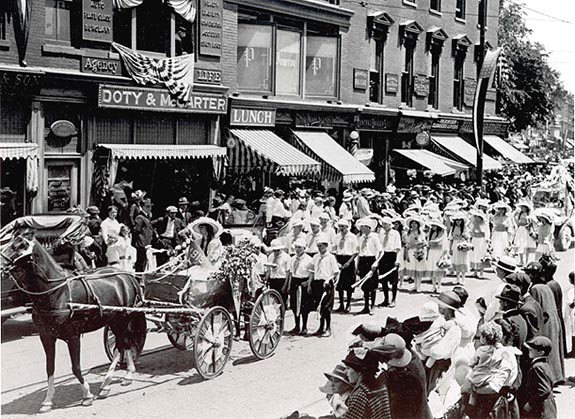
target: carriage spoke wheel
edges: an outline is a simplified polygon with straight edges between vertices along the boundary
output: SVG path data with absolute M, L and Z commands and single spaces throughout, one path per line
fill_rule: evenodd
M 280 339 L 283 333 L 285 309 L 282 297 L 276 290 L 267 290 L 259 296 L 255 303 L 250 317 L 249 326 L 249 342 L 253 353 L 257 358 L 264 359 L 271 356 L 279 344 Z
M 179 350 L 192 350 L 194 346 L 194 335 L 193 326 L 191 322 L 183 326 L 176 316 L 170 314 L 166 314 L 165 319 L 168 328 L 167 335 L 168 339 L 172 345 L 174 347 Z
M 194 342 L 194 356 L 196 368 L 199 374 L 206 379 L 210 379 L 220 374 L 222 371 L 231 354 L 233 338 L 233 325 L 231 317 L 228 311 L 222 307 L 216 306 L 207 311 L 202 318 L 198 326 Z
M 134 360 L 142 353 L 145 344 L 147 333 L 147 325 L 145 316 L 141 316 L 134 320 L 133 326 L 136 330 L 136 352 Z M 103 333 L 103 342 L 106 355 L 110 362 L 113 360 L 116 347 L 116 338 L 111 329 L 108 325 L 105 325 Z M 124 354 L 121 354 L 120 364 L 125 364 Z

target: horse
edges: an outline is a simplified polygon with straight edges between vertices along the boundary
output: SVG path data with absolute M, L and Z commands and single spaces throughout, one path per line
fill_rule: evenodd
M 69 302 L 110 306 L 121 308 L 137 306 L 142 300 L 142 292 L 139 284 L 132 274 L 113 268 L 100 268 L 88 274 L 75 275 L 58 265 L 46 249 L 34 238 L 30 239 L 18 234 L 1 249 L 3 275 L 10 275 L 18 288 L 29 296 L 33 305 L 32 320 L 38 331 L 46 355 L 47 393 L 40 409 L 40 414 L 51 410 L 55 389 L 54 380 L 56 339 L 61 339 L 67 343 L 72 366 L 72 372 L 81 384 L 83 394 L 82 405 L 90 406 L 94 399 L 88 384 L 83 377 L 80 365 L 81 348 L 80 343 L 81 334 L 97 330 L 108 324 L 116 339 L 116 346 L 114 357 L 98 393 L 100 399 L 108 396 L 114 371 L 123 354 L 128 370 L 121 385 L 130 385 L 135 368 L 132 352 L 142 348 L 146 330 L 145 314 L 141 312 L 90 310 L 75 311 L 69 306 Z

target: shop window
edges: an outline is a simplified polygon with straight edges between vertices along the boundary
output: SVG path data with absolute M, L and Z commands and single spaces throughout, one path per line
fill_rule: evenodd
M 132 47 L 132 25 L 133 9 L 114 9 L 113 20 L 113 36 L 114 42 L 118 43 L 127 47 Z
M 337 64 L 337 59 L 338 41 L 336 37 L 318 36 L 307 36 L 306 63 L 306 95 L 309 96 L 336 97 Z
M 71 27 L 70 22 L 71 20 L 72 0 L 45 0 L 45 32 L 46 38 L 52 42 L 66 44 L 70 44 L 71 40 Z
M 239 24 L 238 29 L 237 60 L 237 88 L 254 91 L 272 92 L 272 81 L 271 77 L 272 67 L 272 53 L 273 27 L 269 25 Z
M 276 73 L 276 95 L 300 95 L 301 42 L 302 34 L 299 32 L 277 29 Z
M 430 10 L 436 11 L 437 12 L 441 12 L 441 0 L 431 0 L 430 3 Z
M 415 43 L 408 40 L 405 41 L 404 47 L 405 51 L 404 62 L 404 67 L 402 72 L 401 83 L 401 102 L 405 104 L 410 107 L 413 105 L 413 84 L 414 62 L 414 57 Z
M 383 84 L 384 62 L 384 41 L 381 39 L 372 39 L 371 44 L 372 48 L 370 58 L 370 100 L 372 102 L 379 103 L 383 103 Z
M 453 93 L 453 106 L 455 109 L 462 110 L 463 108 L 464 86 L 464 68 L 465 54 L 459 53 L 455 56 L 454 63 L 454 70 Z
M 456 0 L 455 18 L 458 19 L 464 20 L 466 16 L 466 0 Z
M 431 69 L 429 79 L 430 83 L 430 87 L 428 99 L 428 104 L 435 109 L 439 109 L 439 78 L 440 76 L 439 67 L 441 51 L 439 48 L 433 48 L 431 52 Z
M 167 28 L 170 28 L 170 13 L 160 0 L 146 0 L 136 8 L 136 49 L 143 51 L 150 51 L 165 54 L 169 47 L 169 38 Z

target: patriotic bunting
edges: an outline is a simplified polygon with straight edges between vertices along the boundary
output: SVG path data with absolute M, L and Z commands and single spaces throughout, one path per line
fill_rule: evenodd
M 134 51 L 120 44 L 112 43 L 112 45 L 119 53 L 128 72 L 136 83 L 144 85 L 161 83 L 169 90 L 172 95 L 182 102 L 188 103 L 193 84 L 194 55 L 192 54 L 163 59 L 154 59 Z

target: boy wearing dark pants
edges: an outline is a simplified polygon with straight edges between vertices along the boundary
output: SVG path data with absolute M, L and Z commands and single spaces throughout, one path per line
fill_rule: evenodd
M 529 419 L 557 419 L 557 410 L 553 392 L 553 381 L 551 368 L 547 361 L 547 357 L 551 351 L 552 345 L 551 341 L 547 337 L 541 336 L 536 336 L 523 345 L 527 348 L 531 364 L 521 387 L 522 393 L 528 395 L 528 401 L 521 406 L 522 414 L 522 418 Z
M 333 252 L 336 256 L 337 261 L 340 268 L 340 273 L 337 285 L 337 289 L 339 296 L 339 306 L 336 312 L 349 312 L 353 290 L 352 286 L 355 281 L 356 270 L 355 267 L 355 260 L 357 256 L 358 248 L 357 236 L 353 234 L 349 231 L 349 222 L 344 219 L 340 219 L 337 223 L 339 228 L 339 232 L 336 236 L 333 246 Z M 344 292 L 346 295 L 346 300 L 344 300 Z
M 358 276 L 362 279 L 369 275 L 372 275 L 360 286 L 364 294 L 364 309 L 358 314 L 371 314 L 370 305 L 372 308 L 375 304 L 376 291 L 378 284 L 378 274 L 377 270 L 382 253 L 382 248 L 381 243 L 377 234 L 373 232 L 376 226 L 376 221 L 368 218 L 364 218 L 356 221 L 356 227 L 360 230 L 361 234 L 358 240 L 359 244 L 359 249 L 358 254 L 359 258 L 358 263 Z
M 294 335 L 300 334 L 307 335 L 307 313 L 305 313 L 305 306 L 309 298 L 306 285 L 312 278 L 313 265 L 312 258 L 305 253 L 306 245 L 304 238 L 300 238 L 291 243 L 296 255 L 291 257 L 289 265 L 288 279 L 285 286 L 284 292 L 286 295 L 289 291 L 289 297 L 290 307 L 294 313 L 295 327 L 287 333 Z M 300 320 L 303 320 L 302 324 L 300 330 Z
M 378 306 L 385 307 L 395 307 L 398 285 L 398 273 L 396 266 L 397 255 L 401 249 L 401 238 L 399 232 L 393 228 L 393 223 L 391 218 L 387 217 L 383 217 L 381 221 L 383 228 L 379 235 L 382 245 L 383 254 L 379 263 L 379 275 L 387 275 L 381 279 L 384 296 L 384 301 Z M 389 297 L 389 284 L 392 289 L 391 301 Z

